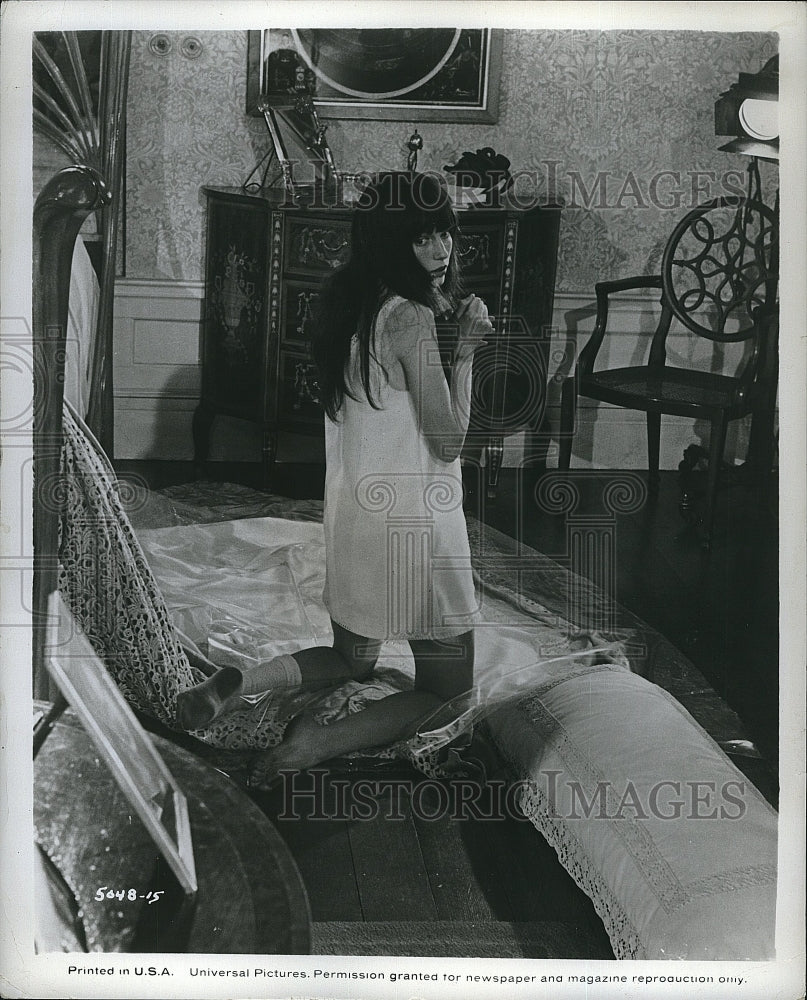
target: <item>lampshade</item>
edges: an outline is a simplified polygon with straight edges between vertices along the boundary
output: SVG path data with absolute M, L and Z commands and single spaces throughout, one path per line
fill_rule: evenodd
M 778 56 L 773 56 L 757 74 L 740 73 L 738 83 L 734 84 L 718 98 L 715 104 L 715 134 L 735 137 L 730 142 L 719 148 L 724 151 L 738 152 L 768 160 L 779 160 L 778 85 Z
M 778 100 L 770 100 L 758 98 L 746 98 L 739 107 L 739 122 L 742 128 L 751 138 L 766 142 L 771 142 L 777 140 L 779 136 L 778 113 Z

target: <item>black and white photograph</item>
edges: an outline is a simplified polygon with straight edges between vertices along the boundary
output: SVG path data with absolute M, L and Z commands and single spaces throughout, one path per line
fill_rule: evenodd
M 805 551 L 805 301 L 807 13 L 800 3 L 235 3 L 7 2 L 1 17 L 0 643 L 3 647 L 0 866 L 0 994 L 10 997 L 449 998 L 804 997 Z

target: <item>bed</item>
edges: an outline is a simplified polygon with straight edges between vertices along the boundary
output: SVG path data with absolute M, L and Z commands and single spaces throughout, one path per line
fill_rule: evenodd
M 604 634 L 565 619 L 569 586 L 588 592 L 590 609 L 606 598 L 594 588 L 538 552 L 516 552 L 512 540 L 469 518 L 469 532 L 485 624 L 478 633 L 479 712 L 416 741 L 383 751 L 398 754 L 426 772 L 452 778 L 443 768 L 451 742 L 476 719 L 507 762 L 511 780 L 522 783 L 518 805 L 556 851 L 563 866 L 591 898 L 606 927 L 617 958 L 763 958 L 772 956 L 776 877 L 776 814 L 683 705 L 684 701 L 726 743 L 742 737 L 741 725 L 687 660 L 660 635 L 620 608 L 613 631 Z M 149 563 L 164 588 L 173 619 L 186 639 L 198 640 L 200 613 L 221 625 L 223 609 L 214 594 L 232 595 L 234 588 L 209 582 L 219 573 L 224 581 L 234 574 L 225 554 L 235 540 L 240 559 L 235 563 L 244 593 L 260 592 L 259 548 L 296 549 L 285 563 L 297 576 L 297 591 L 314 624 L 314 638 L 327 639 L 327 622 L 316 598 L 322 583 L 320 505 L 262 495 L 241 487 L 198 483 L 170 490 L 149 501 L 136 500 L 138 533 Z M 380 662 L 373 685 L 352 684 L 325 697 L 318 709 L 325 721 L 411 682 L 411 667 L 396 658 Z M 254 654 L 264 634 L 266 616 L 261 608 L 256 622 L 241 621 L 239 633 Z M 197 573 L 211 588 L 201 605 L 192 582 Z M 217 761 L 233 773 L 248 763 L 218 754 Z M 279 638 L 285 649 L 309 642 Z M 238 614 L 249 620 L 247 599 L 240 604 Z M 300 553 L 307 547 L 314 552 L 309 563 Z M 223 649 L 220 630 L 214 644 Z M 732 921 L 723 919 L 731 905 Z
M 771 959 L 774 955 L 778 816 L 700 724 L 721 720 L 723 740 L 742 738 L 739 720 L 724 708 L 692 665 L 667 641 L 623 609 L 615 609 L 606 633 L 592 626 L 608 596 L 539 553 L 528 551 L 471 518 L 469 528 L 483 623 L 478 632 L 477 687 L 409 740 L 377 754 L 404 758 L 425 774 L 451 780 L 452 753 L 474 726 L 484 728 L 505 760 L 523 812 L 596 906 L 618 959 Z M 101 387 L 80 361 L 94 355 L 93 272 L 82 264 L 75 240 L 83 220 L 109 200 L 105 182 L 91 167 L 73 166 L 58 173 L 41 192 L 35 208 L 34 346 L 36 359 L 34 633 L 34 691 L 46 695 L 45 604 L 57 587 L 131 706 L 143 717 L 181 738 L 176 716 L 176 694 L 225 664 L 241 664 L 330 639 L 321 594 L 324 565 L 320 504 L 202 482 L 154 495 L 119 482 L 95 432 L 83 420 Z M 281 740 L 286 723 L 305 707 L 325 723 L 412 683 L 412 665 L 405 649 L 387 646 L 372 680 L 313 695 L 294 692 L 255 699 L 192 737 L 199 753 L 241 781 L 260 787 L 272 777 L 263 772 L 264 751 Z M 585 596 L 570 608 L 569 591 Z

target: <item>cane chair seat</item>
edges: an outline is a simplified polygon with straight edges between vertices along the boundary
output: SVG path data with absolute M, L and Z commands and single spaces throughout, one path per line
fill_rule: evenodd
M 635 366 L 599 372 L 585 384 L 599 386 L 602 401 L 637 409 L 648 410 L 658 408 L 660 412 L 686 416 L 700 416 L 704 409 L 712 408 L 732 411 L 736 407 L 742 410 L 743 400 L 737 400 L 737 386 L 734 377 L 705 372 L 665 367 L 658 375 L 649 371 L 647 366 Z

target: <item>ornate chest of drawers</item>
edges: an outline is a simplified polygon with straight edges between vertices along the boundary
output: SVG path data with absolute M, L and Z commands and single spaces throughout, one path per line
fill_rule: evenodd
M 237 188 L 207 188 L 207 240 L 202 348 L 202 394 L 194 419 L 194 450 L 197 463 L 206 460 L 212 421 L 218 413 L 251 421 L 262 427 L 265 479 L 269 484 L 279 432 L 323 434 L 323 415 L 318 403 L 316 377 L 308 350 L 310 309 L 322 281 L 348 258 L 350 246 L 350 211 L 343 208 L 289 206 L 282 202 L 282 193 L 248 194 Z M 458 244 L 466 287 L 483 298 L 495 320 L 496 336 L 475 358 L 474 399 L 468 448 L 486 449 L 489 488 L 495 487 L 505 435 L 524 428 L 539 432 L 544 411 L 546 359 L 552 313 L 560 208 L 552 206 L 523 210 L 475 208 L 461 212 Z

